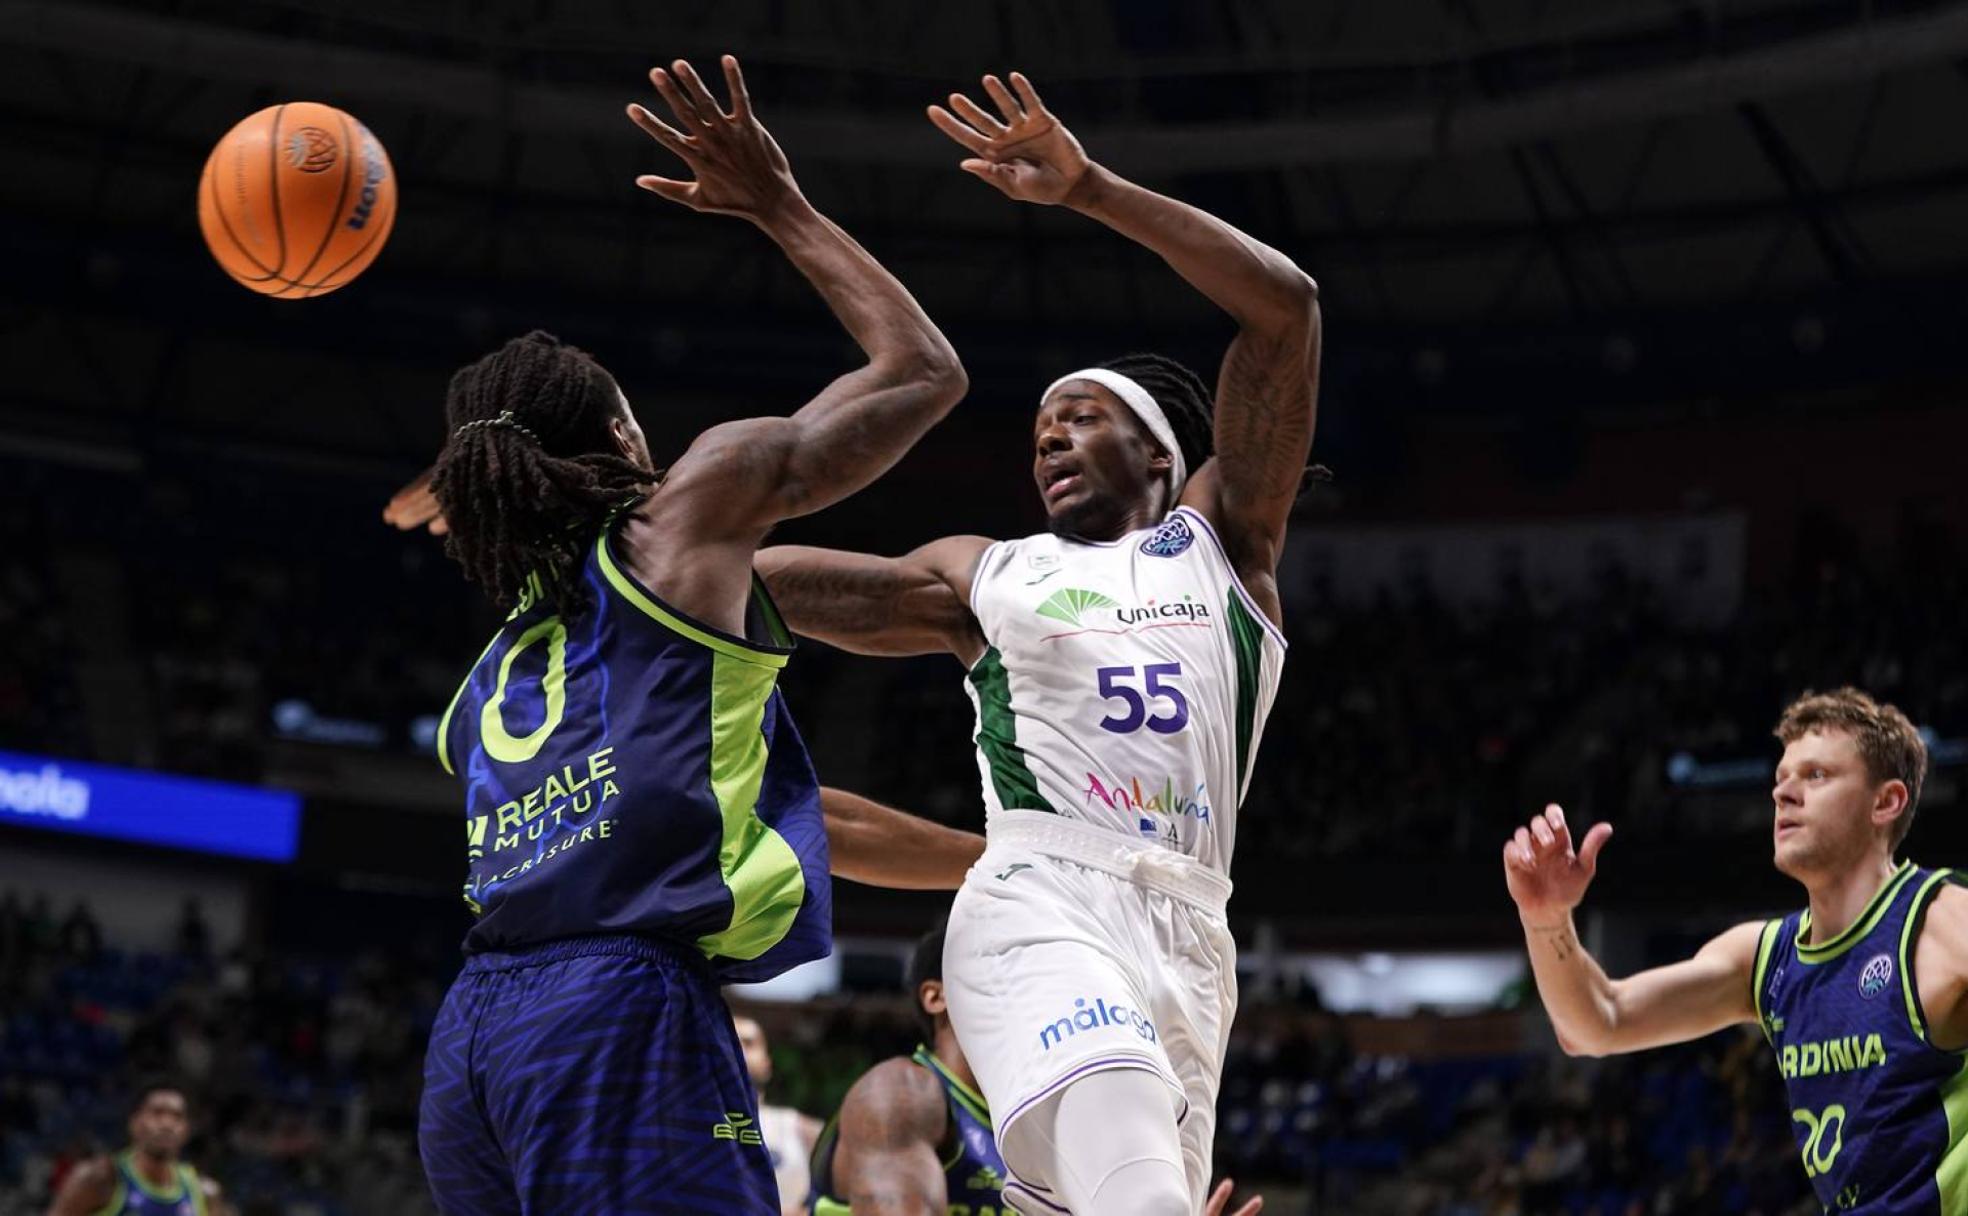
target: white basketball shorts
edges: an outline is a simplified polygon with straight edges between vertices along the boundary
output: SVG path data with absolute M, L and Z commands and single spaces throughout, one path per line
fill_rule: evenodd
M 1026 1212 L 1062 1211 L 1045 1175 L 1046 1162 L 1037 1146 L 1020 1143 L 1019 1117 L 1081 1076 L 1107 1069 L 1136 1068 L 1154 1072 L 1168 1085 L 1193 1199 L 1200 1212 L 1210 1182 L 1216 1096 L 1236 1001 L 1235 948 L 1224 914 L 1230 880 L 1167 848 L 1044 812 L 1007 810 L 991 819 L 986 851 L 966 877 L 952 908 L 945 945 L 944 986 L 954 1029 L 992 1112 L 995 1135 L 1013 1181 L 1005 1194 Z

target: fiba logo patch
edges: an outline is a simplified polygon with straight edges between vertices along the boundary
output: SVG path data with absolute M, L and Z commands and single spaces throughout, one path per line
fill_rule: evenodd
M 326 131 L 318 127 L 305 126 L 297 129 L 289 136 L 287 143 L 287 156 L 291 166 L 305 173 L 320 173 L 334 166 L 337 160 L 338 146 L 334 138 Z
M 1159 526 L 1140 546 L 1140 551 L 1148 556 L 1175 557 L 1186 551 L 1194 542 L 1194 534 L 1184 518 L 1178 515 L 1172 517 Z
M 1867 1000 L 1873 999 L 1883 992 L 1892 981 L 1894 973 L 1893 959 L 1888 954 L 1882 953 L 1875 956 L 1867 962 L 1860 975 L 1858 985 L 1861 996 Z

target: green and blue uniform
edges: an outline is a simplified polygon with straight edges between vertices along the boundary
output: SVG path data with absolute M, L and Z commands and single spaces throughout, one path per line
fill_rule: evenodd
M 1909 862 L 1901 866 L 1850 928 L 1829 943 L 1809 945 L 1810 917 L 1806 911 L 1766 924 L 1759 940 L 1754 989 L 1759 1019 L 1777 1055 L 1806 1172 L 1826 1212 L 1879 1216 L 1960 1216 L 1968 1206 L 1968 1045 L 1936 1044 L 1921 1004 L 1913 964 L 1921 926 L 1934 897 L 1945 884 L 1961 880 L 1950 871 L 1920 869 Z
M 108 1204 L 98 1212 L 96 1216 L 207 1216 L 208 1210 L 197 1172 L 189 1165 L 177 1163 L 172 1168 L 175 1185 L 168 1188 L 156 1188 L 137 1170 L 131 1150 L 115 1154 L 112 1163 L 115 1189 Z
M 419 1139 L 434 1194 L 445 1213 L 776 1212 L 771 1166 L 758 1132 L 756 1100 L 718 985 L 765 979 L 831 950 L 828 860 L 816 775 L 776 684 L 791 642 L 762 587 L 755 585 L 742 638 L 689 618 L 641 586 L 612 552 L 613 525 L 603 530 L 579 571 L 589 603 L 565 618 L 529 595 L 478 659 L 439 727 L 439 760 L 464 781 L 468 871 L 463 896 L 477 918 L 464 943 L 468 959 L 432 1030 Z
M 946 1183 L 948 1216 L 1010 1216 L 1012 1209 L 1005 1207 L 1001 1195 L 1007 1173 L 993 1136 L 991 1118 L 983 1097 L 953 1074 L 929 1048 L 919 1045 L 910 1059 L 932 1073 L 944 1089 L 948 1110 L 948 1128 L 939 1150 Z M 838 1113 L 826 1126 L 814 1148 L 811 1167 L 812 1193 L 807 1205 L 810 1216 L 849 1216 L 849 1203 L 837 1197 L 833 1176 L 839 1121 Z

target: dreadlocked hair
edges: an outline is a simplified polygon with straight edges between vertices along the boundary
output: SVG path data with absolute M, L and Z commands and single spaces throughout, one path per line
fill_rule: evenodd
M 1154 353 L 1131 353 L 1108 361 L 1100 367 L 1122 374 L 1140 384 L 1154 399 L 1168 419 L 1187 467 L 1192 473 L 1214 454 L 1214 396 L 1199 375 L 1179 361 Z M 1307 482 L 1330 482 L 1333 473 L 1323 464 L 1313 464 L 1304 471 Z
M 459 370 L 450 380 L 445 408 L 450 434 L 434 467 L 431 486 L 449 525 L 445 550 L 503 611 L 540 597 L 564 614 L 585 603 L 588 593 L 578 571 L 587 549 L 611 514 L 637 500 L 658 477 L 618 454 L 608 425 L 622 410 L 614 378 L 587 353 L 536 329 Z

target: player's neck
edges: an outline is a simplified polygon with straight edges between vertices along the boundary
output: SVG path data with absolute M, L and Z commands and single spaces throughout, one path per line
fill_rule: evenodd
M 1163 497 L 1158 493 L 1152 500 L 1140 502 L 1130 507 L 1110 524 L 1081 531 L 1066 527 L 1054 527 L 1049 529 L 1064 539 L 1095 544 L 1111 544 L 1130 534 L 1159 524 L 1173 507 L 1157 512 Z
M 979 1090 L 977 1079 L 956 1041 L 953 1033 L 938 1035 L 931 1048 L 937 1058 L 950 1074 L 974 1092 Z
M 1834 940 L 1852 926 L 1898 868 L 1890 856 L 1871 855 L 1861 865 L 1808 883 L 1811 922 L 1810 945 L 1822 945 Z
M 129 1157 L 135 1169 L 146 1181 L 162 1187 L 174 1180 L 175 1159 L 153 1154 L 139 1147 L 131 1146 Z

